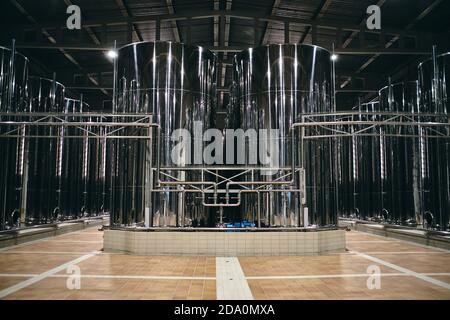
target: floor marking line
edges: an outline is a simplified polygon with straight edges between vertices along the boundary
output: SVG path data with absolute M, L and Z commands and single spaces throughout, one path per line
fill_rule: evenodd
M 79 278 L 109 278 L 113 279 L 116 278 L 120 279 L 124 278 L 135 279 L 152 279 L 185 280 L 215 280 L 215 277 L 185 276 L 169 276 L 163 275 L 159 276 L 149 275 L 111 275 L 89 274 L 85 275 L 81 274 Z M 31 277 L 38 276 L 41 274 L 29 274 L 7 273 L 0 273 L 0 277 Z M 48 276 L 48 278 L 59 278 L 70 277 L 70 274 L 53 274 Z
M 29 286 L 46 278 L 57 273 L 62 271 L 66 269 L 70 266 L 77 264 L 90 258 L 96 255 L 98 251 L 95 251 L 68 262 L 38 275 L 12 286 L 8 288 L 4 289 L 0 291 L 0 299 L 1 299 L 24 288 Z
M 364 277 L 368 277 L 371 275 L 369 274 L 363 273 L 361 274 L 343 274 L 321 275 L 311 275 L 289 276 L 255 276 L 247 277 L 247 280 L 268 280 L 277 279 L 281 280 L 286 279 L 310 279 L 333 278 L 341 278 Z M 380 274 L 380 276 L 409 276 L 408 274 L 402 273 L 392 273 L 386 274 L 382 273 L 384 274 Z
M 80 275 L 80 278 L 119 279 L 133 279 L 156 280 L 216 280 L 216 277 L 204 277 L 172 276 L 157 276 L 135 275 L 97 275 Z M 366 277 L 370 275 L 366 273 L 359 273 L 357 274 L 341 274 L 319 275 L 298 275 L 276 276 L 249 276 L 245 278 L 248 280 L 258 280 L 281 279 L 279 280 L 288 279 L 301 279 L 336 278 Z M 40 274 L 34 274 L 0 273 L 0 277 L 8 278 L 21 277 L 34 277 Z M 412 276 L 405 273 L 383 273 L 379 275 L 385 277 L 408 276 Z M 450 276 L 450 273 L 419 273 L 428 276 Z M 52 275 L 49 275 L 48 278 L 66 278 L 70 276 L 65 274 L 56 274 Z
M 80 275 L 81 278 L 88 278 L 111 279 L 133 279 L 156 280 L 209 280 L 214 280 L 217 278 L 213 277 L 200 277 L 192 276 L 194 277 L 184 276 L 156 276 L 134 275 Z M 50 277 L 63 278 L 68 277 L 69 275 L 62 274 L 60 275 L 53 275 Z
M 58 243 L 103 243 L 103 240 L 92 241 L 82 240 L 58 240 Z
M 254 299 L 246 278 L 237 257 L 216 257 L 216 290 L 217 300 L 252 300 Z
M 399 252 L 381 251 L 369 251 L 364 253 L 368 254 L 387 255 L 398 255 L 417 254 L 450 254 L 446 252 L 440 252 L 434 251 L 436 252 L 416 251 L 409 251 Z M 329 255 L 356 255 L 356 253 L 346 252 L 338 252 L 334 253 L 329 253 Z
M 364 277 L 368 277 L 372 274 L 363 273 L 358 274 L 341 274 L 319 275 L 304 275 L 282 276 L 253 276 L 245 277 L 249 280 L 262 280 L 281 279 L 279 280 L 288 279 L 310 279 L 333 278 L 341 278 Z M 410 276 L 414 276 L 404 273 L 381 273 L 380 276 L 385 277 Z M 450 276 L 450 273 L 421 273 L 421 275 L 432 276 Z
M 358 255 L 366 259 L 393 269 L 410 275 L 422 280 L 450 290 L 450 284 L 444 282 L 430 277 L 426 275 L 415 272 L 409 269 L 405 268 L 375 257 L 356 251 L 351 251 L 354 252 Z
M 48 251 L 8 251 L 4 252 L 0 252 L 0 255 L 5 254 L 46 254 L 65 255 L 75 255 L 77 256 L 87 254 L 91 252 L 92 251 L 76 252 L 72 252 L 58 251 L 54 252 Z
M 429 252 L 417 251 L 413 251 L 407 252 L 409 251 L 399 252 L 380 251 L 369 251 L 364 253 L 369 254 L 386 254 L 397 255 L 416 254 L 449 254 L 446 252 Z
M 347 240 L 346 243 L 380 243 L 393 242 L 392 240 Z

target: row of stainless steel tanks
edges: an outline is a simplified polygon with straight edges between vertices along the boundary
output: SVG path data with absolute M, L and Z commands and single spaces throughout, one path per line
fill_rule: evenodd
M 113 111 L 118 122 L 126 121 L 131 114 L 150 115 L 155 126 L 148 128 L 126 127 L 122 132 L 127 139 L 89 139 L 74 127 L 43 126 L 1 127 L 2 134 L 17 128 L 18 135 L 0 140 L 6 169 L 1 172 L 2 228 L 13 225 L 22 214 L 31 222 L 38 223 L 54 220 L 60 217 L 75 217 L 87 213 L 110 212 L 112 226 L 185 227 L 210 227 L 229 222 L 243 222 L 262 227 L 327 227 L 336 225 L 338 214 L 363 218 L 380 218 L 393 223 L 411 222 L 412 218 L 431 216 L 429 227 L 441 228 L 448 223 L 448 143 L 444 140 L 429 140 L 424 129 L 422 139 L 400 137 L 402 130 L 418 130 L 417 137 L 422 135 L 420 128 L 388 128 L 400 136 L 383 137 L 383 131 L 369 137 L 302 139 L 300 135 L 319 135 L 327 130 L 319 126 L 302 128 L 296 126 L 305 114 L 334 113 L 331 53 L 319 47 L 307 45 L 271 45 L 244 50 L 233 58 L 233 81 L 226 129 L 256 130 L 256 135 L 249 135 L 244 148 L 236 146 L 232 163 L 205 163 L 202 152 L 212 141 L 202 136 L 206 129 L 215 129 L 217 68 L 216 56 L 205 48 L 169 42 L 143 42 L 128 45 L 118 50 L 118 57 L 115 61 L 115 89 Z M 64 98 L 64 86 L 50 80 L 27 77 L 27 59 L 17 53 L 12 60 L 9 50 L 3 49 L 1 76 L 2 121 L 14 120 L 15 112 L 63 112 L 67 121 L 81 121 L 70 113 L 82 111 L 79 103 Z M 422 64 L 415 110 L 409 102 L 409 85 L 390 86 L 380 92 L 381 103 L 371 111 L 445 113 L 448 108 L 445 81 L 448 70 L 446 55 L 438 58 L 440 69 L 431 76 L 428 63 Z M 219 177 L 235 181 L 228 194 L 211 194 L 211 187 Z M 173 132 L 179 129 L 186 129 L 191 139 L 183 137 L 174 139 Z M 254 153 L 262 154 L 262 150 L 271 155 L 269 163 L 259 157 L 253 162 Z M 439 104 L 436 98 L 436 74 L 440 76 Z M 275 149 L 263 150 L 263 145 L 273 142 Z M 226 153 L 224 144 L 215 153 Z M 361 112 L 358 117 L 377 117 Z M 65 138 L 78 135 L 79 139 Z M 232 177 L 241 172 L 238 179 Z M 100 127 L 91 130 L 104 130 Z
M 39 122 L 79 122 L 80 118 L 75 115 L 88 111 L 89 106 L 81 101 L 65 97 L 65 87 L 56 81 L 44 78 L 29 76 L 30 61 L 24 56 L 12 49 L 0 47 L 0 164 L 0 230 L 77 218 L 87 215 L 96 215 L 103 212 L 107 203 L 105 180 L 106 176 L 105 163 L 105 141 L 98 139 L 88 139 L 86 132 L 73 126 L 43 125 L 30 125 Z M 102 130 L 85 127 L 85 129 Z
M 349 138 L 340 139 L 336 146 L 339 160 L 338 182 L 339 190 L 339 212 L 340 216 L 400 225 L 419 226 L 439 230 L 450 230 L 450 153 L 449 126 L 437 126 L 432 128 L 420 125 L 420 122 L 448 123 L 450 108 L 450 87 L 447 82 L 450 77 L 450 54 L 446 53 L 425 61 L 418 66 L 418 81 L 391 84 L 379 90 L 379 102 L 361 105 L 359 119 L 380 121 L 390 118 L 400 122 L 398 115 L 404 114 L 417 124 L 409 126 L 394 125 L 380 126 L 369 130 L 374 136 L 355 135 Z M 380 113 L 386 114 L 382 120 Z

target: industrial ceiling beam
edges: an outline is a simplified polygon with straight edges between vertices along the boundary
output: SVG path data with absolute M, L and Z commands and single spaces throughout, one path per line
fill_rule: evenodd
M 217 16 L 218 17 L 214 17 L 214 46 L 219 46 L 219 17 Z M 214 0 L 214 10 L 219 10 L 219 0 Z
M 170 21 L 171 23 L 175 41 L 177 42 L 181 42 L 181 39 L 179 31 L 176 20 L 172 20 Z M 172 0 L 166 0 L 168 12 L 173 15 L 174 13 L 174 8 L 172 2 Z
M 194 13 L 178 14 L 173 13 L 142 16 L 124 17 L 120 17 L 101 19 L 83 20 L 83 27 L 103 27 L 111 25 L 145 24 L 154 21 L 170 21 L 174 22 L 184 20 L 191 20 L 208 18 L 212 18 L 220 16 L 232 17 L 232 18 L 252 20 L 257 19 L 261 21 L 265 21 L 283 23 L 292 23 L 307 26 L 313 26 L 317 28 L 322 28 L 334 30 L 352 31 L 358 34 L 361 30 L 361 24 L 346 23 L 341 20 L 325 19 L 305 19 L 272 15 L 263 15 L 250 12 L 243 13 L 239 11 L 213 10 L 199 10 Z M 20 24 L 7 26 L 12 30 L 21 30 L 30 31 L 43 28 L 48 29 L 66 29 L 66 21 L 55 22 L 35 24 L 33 26 Z M 413 37 L 417 36 L 417 32 L 408 31 L 396 28 L 383 28 L 382 32 L 378 30 L 364 30 L 368 33 L 379 34 L 383 33 L 389 35 L 401 35 Z M 169 10 L 173 12 L 173 7 L 168 6 Z M 178 33 L 178 27 L 173 32 Z
M 270 24 L 270 21 L 267 21 L 266 28 L 265 28 L 261 42 L 262 45 L 267 44 L 270 36 L 269 28 Z M 281 0 L 274 0 L 273 7 L 272 5 L 271 15 L 274 16 L 275 16 L 278 10 L 278 8 L 281 2 Z M 256 28 L 255 31 L 256 33 Z
M 435 0 L 426 8 L 410 23 L 405 27 L 406 32 L 412 28 L 419 22 L 429 14 L 434 9 L 441 3 L 444 1 L 442 0 Z M 357 74 L 363 71 L 380 56 L 379 52 L 366 61 L 363 65 L 359 67 L 355 74 Z M 389 48 L 396 42 L 400 39 L 400 35 L 396 35 L 389 41 L 385 45 L 385 49 Z M 339 87 L 344 88 L 350 81 L 346 81 Z M 379 3 L 383 4 L 387 0 L 380 0 Z M 429 50 L 426 54 L 430 54 L 431 50 Z
M 23 8 L 23 6 L 16 0 L 10 0 L 10 2 L 13 6 L 17 8 L 18 11 L 25 15 L 28 20 L 32 23 L 36 25 L 39 23 Z M 67 52 L 63 49 L 59 48 L 58 50 L 72 63 L 79 69 L 84 70 L 74 57 Z M 56 44 L 56 40 L 43 28 L 40 30 L 42 33 L 52 44 Z M 90 77 L 89 76 L 89 80 L 95 85 L 98 85 L 98 83 L 94 78 Z M 101 90 L 106 96 L 109 93 L 105 90 Z
M 339 48 L 334 51 L 340 55 L 418 55 L 426 55 L 431 52 L 431 48 L 420 48 L 410 49 L 406 48 L 402 49 L 392 48 Z M 47 49 L 85 51 L 106 51 L 111 49 L 111 47 L 107 45 L 95 45 L 88 43 L 64 44 L 53 42 L 54 43 L 17 42 L 16 47 L 20 49 Z M 228 46 L 205 46 L 205 48 L 215 52 L 239 52 L 248 48 L 248 46 Z M 5 46 L 10 45 L 5 43 Z
M 352 42 L 355 37 L 359 34 L 360 30 L 353 30 L 350 36 L 342 43 L 342 47 L 345 48 Z M 364 27 L 367 18 L 365 14 L 364 16 L 361 20 L 360 25 L 359 23 L 360 29 Z M 388 0 L 380 0 L 375 4 L 381 8 L 386 2 Z M 401 34 L 401 32 L 399 33 L 395 35 L 397 35 Z
M 131 17 L 132 17 L 130 10 L 128 8 L 125 3 L 125 0 L 115 0 L 117 5 L 119 8 L 123 16 L 128 18 Z M 135 36 L 139 41 L 143 41 L 144 40 L 142 35 L 139 30 L 135 24 L 131 24 L 132 30 Z
M 334 0 L 322 0 L 322 1 L 318 8 L 314 14 L 312 20 L 314 20 L 322 18 L 324 15 L 324 14 L 329 7 L 333 1 Z M 305 40 L 307 36 L 311 30 L 312 29 L 311 26 L 307 26 L 306 30 L 305 31 L 302 35 L 300 39 L 299 43 L 304 43 Z
M 100 39 L 99 38 L 92 29 L 91 27 L 84 27 L 84 28 L 90 37 L 94 42 L 96 45 L 100 45 L 101 43 Z M 68 6 L 74 5 L 73 4 L 71 0 L 70 0 L 64 0 L 65 4 Z

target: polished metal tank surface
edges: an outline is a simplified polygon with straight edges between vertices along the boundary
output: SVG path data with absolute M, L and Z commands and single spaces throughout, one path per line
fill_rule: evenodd
M 339 194 L 339 213 L 341 216 L 361 219 L 372 219 L 380 217 L 381 209 L 380 152 L 380 138 L 374 135 L 380 134 L 377 128 L 372 128 L 366 131 L 366 132 L 375 136 L 368 136 L 356 135 L 347 137 L 343 136 L 338 138 L 336 151 L 338 158 L 338 167 L 337 174 Z M 376 121 L 378 117 L 372 113 L 379 110 L 378 103 L 366 103 L 357 107 L 359 113 L 354 116 L 352 120 L 361 121 Z M 364 129 L 364 125 L 357 125 L 355 130 L 360 130 Z
M 208 215 L 208 210 L 202 206 L 201 195 L 190 195 L 185 197 L 181 186 L 174 186 L 159 185 L 167 192 L 149 192 L 151 185 L 156 188 L 158 177 L 161 181 L 190 180 L 201 180 L 200 174 L 167 169 L 175 166 L 182 167 L 188 164 L 188 157 L 172 160 L 172 151 L 177 142 L 170 138 L 175 129 L 186 129 L 193 133 L 195 121 L 205 130 L 213 125 L 213 117 L 216 100 L 216 57 L 211 52 L 200 47 L 168 42 L 142 42 L 128 45 L 118 50 L 117 70 L 118 96 L 114 113 L 152 114 L 154 121 L 160 125 L 161 141 L 158 149 L 157 129 L 151 131 L 152 141 L 135 140 L 115 141 L 111 146 L 113 155 L 111 216 L 113 224 L 118 225 L 142 224 L 146 209 L 150 212 L 149 226 L 206 226 L 214 223 L 215 218 Z M 153 178 L 153 184 L 149 179 L 149 170 L 157 167 L 158 161 L 164 174 Z M 192 151 L 195 144 L 205 144 L 205 142 L 191 140 Z
M 18 128 L 17 137 L 5 138 L 0 136 L 0 230 L 7 228 L 17 227 L 20 219 L 22 200 L 22 194 L 21 190 L 23 175 L 23 164 L 25 159 L 24 148 L 25 138 L 22 136 L 26 134 L 24 127 L 16 128 L 18 127 L 0 125 L 0 135 Z M 29 62 L 26 57 L 7 48 L 0 47 L 0 114 L 0 121 L 14 121 L 16 117 L 7 115 L 7 113 L 21 112 L 26 110 L 28 97 L 27 87 Z
M 331 64 L 330 53 L 326 50 L 316 46 L 283 44 L 285 45 L 270 45 L 246 50 L 236 55 L 233 62 L 234 80 L 238 86 L 237 92 L 240 111 L 240 125 L 243 130 L 277 129 L 278 133 L 271 134 L 267 140 L 274 140 L 277 147 L 271 162 L 277 164 L 282 170 L 275 170 L 268 175 L 259 171 L 246 175 L 245 181 L 290 181 L 294 176 L 283 177 L 291 171 L 292 163 L 298 170 L 300 166 L 299 130 L 295 131 L 293 145 L 291 131 L 292 125 L 299 120 L 301 115 L 309 113 L 332 112 Z M 285 189 L 281 192 L 264 192 L 260 197 L 259 212 L 255 193 L 244 197 L 242 217 L 254 222 L 259 213 L 263 226 L 330 226 L 336 224 L 337 218 L 334 188 L 333 159 L 332 154 L 333 150 L 332 139 L 325 138 L 305 142 L 303 148 L 304 167 L 306 180 L 306 203 L 302 205 L 299 192 L 292 191 L 300 188 L 297 171 L 294 185 L 269 186 L 264 188 Z M 258 166 L 267 168 L 273 166 L 258 161 Z M 247 150 L 245 165 L 249 165 L 250 157 Z M 258 144 L 257 140 L 248 143 Z
M 417 128 L 413 126 L 408 127 L 402 126 L 391 126 L 380 129 L 381 136 L 379 141 L 380 145 L 379 152 L 381 162 L 378 167 L 382 169 L 379 171 L 381 184 L 381 189 L 377 190 L 381 192 L 381 218 L 386 221 L 396 224 L 409 225 L 415 225 L 421 221 L 420 216 L 420 200 L 419 191 L 420 179 L 418 170 L 420 163 L 417 138 L 405 137 L 407 135 L 413 136 L 417 134 Z M 417 81 L 393 84 L 381 89 L 379 93 L 380 107 L 380 111 L 391 112 L 417 114 L 419 105 L 419 94 Z M 386 137 L 382 134 L 391 134 L 397 136 Z
M 63 139 L 64 146 L 63 155 L 63 168 L 62 172 L 64 185 L 61 192 L 64 199 L 61 210 L 64 211 L 61 218 L 68 219 L 101 214 L 105 206 L 106 198 L 106 142 L 105 138 L 98 139 L 88 138 L 87 130 L 101 136 L 105 128 L 87 126 L 83 126 L 84 130 L 80 130 L 79 127 L 70 127 L 63 129 L 67 136 L 80 136 L 77 138 Z M 79 100 L 65 98 L 65 104 L 64 111 L 67 115 L 66 120 L 69 121 L 79 122 L 82 120 L 86 122 L 101 122 L 100 117 L 85 117 L 81 118 L 72 114 L 81 114 L 89 112 L 89 105 Z
M 62 200 L 60 191 L 61 191 L 63 160 L 64 138 L 62 128 L 54 126 L 49 127 L 45 126 L 33 127 L 28 129 L 30 135 L 35 136 L 51 136 L 51 138 L 28 138 L 26 144 L 25 148 L 27 155 L 27 163 L 25 164 L 27 175 L 26 181 L 27 185 L 26 197 L 27 195 L 26 218 L 28 223 L 33 224 L 45 223 L 57 220 L 61 212 Z M 35 77 L 30 77 L 29 82 L 29 92 L 30 98 L 28 108 L 29 112 L 44 113 L 62 113 L 64 109 L 64 99 L 65 87 L 61 84 L 53 80 Z
M 99 215 L 108 212 L 109 204 L 107 181 L 107 164 L 109 151 L 108 149 L 107 140 L 105 136 L 106 131 L 106 127 L 88 127 L 89 131 L 93 132 L 103 138 L 97 139 L 88 139 L 88 147 L 89 153 L 87 158 L 88 166 L 88 179 L 87 188 L 88 192 L 87 205 L 87 214 L 91 216 L 94 215 Z M 95 116 L 97 117 L 89 117 L 87 121 L 98 122 L 103 122 L 104 118 Z
M 449 139 L 435 139 L 429 138 L 426 130 L 420 129 L 421 136 L 419 145 L 422 158 L 421 168 L 423 205 L 424 223 L 429 228 L 444 230 L 450 230 L 449 218 L 450 212 L 450 143 Z M 435 121 L 447 122 L 450 109 L 450 87 L 448 80 L 450 77 L 450 53 L 444 53 L 419 64 L 418 71 L 420 98 L 419 111 L 423 113 L 431 113 L 436 115 Z M 450 136 L 449 127 L 437 129 L 442 135 Z

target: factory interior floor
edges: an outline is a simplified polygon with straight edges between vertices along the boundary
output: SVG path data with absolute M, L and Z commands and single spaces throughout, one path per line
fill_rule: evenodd
M 243 257 L 140 256 L 106 253 L 102 252 L 103 232 L 94 227 L 83 230 L 7 248 L 0 249 L 0 299 L 46 299 L 50 300 L 69 299 L 169 299 L 185 300 L 246 299 L 287 299 L 450 299 L 450 251 L 428 247 L 393 239 L 352 231 L 346 232 L 347 246 L 346 252 L 317 256 Z

